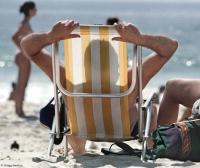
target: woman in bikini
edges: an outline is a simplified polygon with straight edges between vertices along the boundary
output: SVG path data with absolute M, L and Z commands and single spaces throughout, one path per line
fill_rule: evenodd
M 15 58 L 15 62 L 19 69 L 17 80 L 16 84 L 14 85 L 13 90 L 10 95 L 9 99 L 15 101 L 15 111 L 18 116 L 22 117 L 25 115 L 23 109 L 23 103 L 25 92 L 26 87 L 29 79 L 30 74 L 31 66 L 30 60 L 25 57 L 22 52 L 21 50 L 20 43 L 22 38 L 29 34 L 33 32 L 30 24 L 30 20 L 35 16 L 37 11 L 35 3 L 31 1 L 28 1 L 26 2 L 20 6 L 19 12 L 24 15 L 24 17 L 19 26 L 19 27 L 12 37 L 12 39 L 15 45 L 17 46 L 18 50 L 18 51 Z

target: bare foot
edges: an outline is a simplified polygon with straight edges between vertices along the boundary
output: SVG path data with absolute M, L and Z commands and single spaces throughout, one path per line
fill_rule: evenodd
M 86 140 L 75 136 L 70 135 L 72 136 L 68 136 L 68 140 L 70 145 L 72 148 L 74 152 L 74 154 L 84 154 L 85 152 L 85 148 Z
M 23 104 L 23 97 L 22 93 L 19 93 L 19 91 L 15 90 L 12 92 L 11 99 L 12 97 L 11 101 L 12 99 L 15 103 L 15 110 L 16 114 L 20 117 L 25 117 L 25 114 L 22 108 Z
M 19 116 L 17 117 L 20 117 L 22 118 L 26 116 L 24 112 L 22 111 L 18 112 L 15 113 Z

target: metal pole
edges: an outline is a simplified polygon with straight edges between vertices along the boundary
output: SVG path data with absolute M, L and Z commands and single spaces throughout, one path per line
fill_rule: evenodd
M 139 111 L 139 141 L 142 141 L 143 139 L 143 119 L 144 117 L 142 107 L 143 102 L 142 91 L 142 48 L 141 46 L 137 46 L 138 62 L 138 70 L 139 86 L 139 103 L 138 101 L 139 107 L 138 105 Z
M 60 124 L 59 120 L 60 122 L 59 115 L 59 103 L 58 92 L 58 88 L 56 82 L 57 75 L 56 72 L 56 58 L 55 58 L 57 55 L 58 48 L 58 44 L 52 44 L 52 62 L 53 78 L 54 93 L 55 105 L 55 113 L 56 129 L 56 137 L 59 138 L 60 134 Z M 60 75 L 59 73 L 58 75 Z

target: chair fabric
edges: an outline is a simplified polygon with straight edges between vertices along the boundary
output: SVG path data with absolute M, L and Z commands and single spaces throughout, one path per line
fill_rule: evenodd
M 127 44 L 123 42 L 113 41 L 112 38 L 119 35 L 113 26 L 81 26 L 72 32 L 80 34 L 80 38 L 68 39 L 64 40 L 64 51 L 66 74 L 66 89 L 72 92 L 79 93 L 79 92 L 90 93 L 96 93 L 100 94 L 105 93 L 120 93 L 125 91 L 128 89 Z M 106 140 L 113 139 L 131 139 L 130 122 L 128 108 L 128 97 L 126 96 L 121 98 L 94 98 L 72 97 L 66 97 L 66 102 L 68 110 L 68 120 L 70 128 L 70 134 L 88 139 L 102 139 Z

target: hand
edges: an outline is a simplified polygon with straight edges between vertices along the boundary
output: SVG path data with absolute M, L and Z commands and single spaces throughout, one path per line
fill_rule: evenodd
M 50 38 L 52 43 L 57 42 L 57 41 L 69 38 L 76 38 L 81 36 L 77 34 L 71 34 L 72 31 L 79 26 L 79 23 L 77 22 L 72 21 L 74 20 L 67 20 L 65 21 L 61 21 L 55 24 L 48 34 L 49 34 Z
M 121 23 L 117 24 L 114 24 L 115 27 L 120 36 L 121 37 L 114 37 L 112 40 L 120 41 L 129 42 L 136 44 L 140 44 L 142 39 L 142 35 L 138 29 L 137 27 L 130 23 Z

